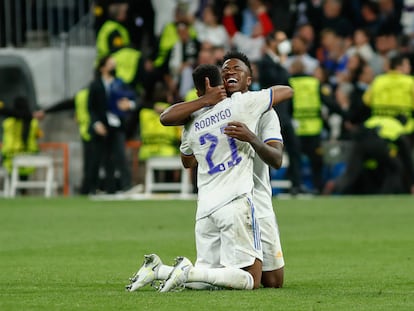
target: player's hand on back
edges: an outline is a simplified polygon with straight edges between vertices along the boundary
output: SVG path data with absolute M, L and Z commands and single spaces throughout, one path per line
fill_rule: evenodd
M 208 78 L 206 76 L 205 81 L 205 94 L 203 97 L 208 104 L 210 105 L 214 105 L 226 98 L 227 98 L 227 94 L 225 89 L 223 85 L 212 87 Z
M 224 128 L 224 132 L 223 133 L 233 138 L 235 138 L 241 141 L 248 142 L 252 142 L 256 136 L 244 123 L 233 121 L 234 122 L 229 122 L 227 127 Z

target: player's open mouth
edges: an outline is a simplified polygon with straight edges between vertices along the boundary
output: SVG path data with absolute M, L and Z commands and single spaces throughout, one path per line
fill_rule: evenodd
M 230 78 L 226 80 L 227 84 L 237 84 L 238 80 L 237 82 L 237 79 L 233 78 Z

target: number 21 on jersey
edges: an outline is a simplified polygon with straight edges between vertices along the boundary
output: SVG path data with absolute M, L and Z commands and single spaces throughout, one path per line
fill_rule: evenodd
M 230 168 L 237 165 L 241 162 L 242 158 L 238 153 L 237 146 L 235 139 L 231 137 L 227 137 L 228 147 L 230 148 L 231 154 L 232 159 L 226 163 L 224 162 L 215 164 L 212 159 L 213 155 L 216 150 L 219 140 L 217 136 L 209 133 L 207 133 L 199 137 L 200 145 L 210 144 L 209 149 L 205 157 L 209 167 L 209 171 L 208 172 L 210 175 L 224 171 L 228 168 Z

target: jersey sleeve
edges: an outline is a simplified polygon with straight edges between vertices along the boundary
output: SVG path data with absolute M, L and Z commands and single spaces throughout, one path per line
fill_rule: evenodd
M 267 112 L 263 114 L 259 122 L 258 134 L 260 139 L 265 143 L 270 142 L 279 142 L 283 143 L 283 138 L 281 132 L 280 120 L 277 114 L 273 108 Z
M 188 136 L 189 136 L 188 132 L 189 131 L 184 128 L 182 132 L 180 148 L 180 152 L 183 154 L 188 156 L 193 154 L 193 150 L 190 148 Z

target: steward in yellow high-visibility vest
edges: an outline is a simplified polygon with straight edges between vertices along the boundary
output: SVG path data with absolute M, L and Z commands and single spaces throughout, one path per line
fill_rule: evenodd
M 163 126 L 160 122 L 160 113 L 170 106 L 167 102 L 155 102 L 153 107 L 141 108 L 139 117 L 141 146 L 139 152 L 139 177 L 140 183 L 144 183 L 145 177 L 146 160 L 152 157 L 173 157 L 179 155 L 179 144 L 181 136 L 181 127 L 173 126 Z M 163 180 L 171 178 L 168 175 L 161 177 Z
M 292 99 L 293 107 L 293 119 L 295 131 L 300 143 L 300 152 L 308 157 L 312 171 L 312 180 L 314 189 L 319 192 L 323 187 L 322 175 L 323 163 L 322 138 L 321 136 L 323 128 L 322 111 L 322 98 L 320 81 L 316 78 L 305 74 L 305 67 L 301 61 L 297 60 L 291 64 L 291 71 L 292 75 L 289 79 L 289 85 L 294 89 L 294 94 Z
M 289 78 L 289 83 L 294 90 L 293 101 L 293 117 L 296 124 L 295 132 L 299 136 L 313 136 L 321 134 L 323 127 L 323 122 L 321 116 L 322 102 L 320 92 L 320 82 L 316 77 L 305 75 L 295 75 Z
M 181 128 L 174 126 L 163 126 L 160 122 L 160 113 L 168 107 L 171 106 L 167 103 L 161 102 L 154 103 L 154 108 L 142 108 L 140 111 L 140 135 L 142 143 L 139 153 L 139 160 L 144 161 L 151 157 L 170 157 L 179 155 L 179 150 L 178 148 L 181 135 Z
M 400 163 L 396 170 L 399 175 L 400 179 L 394 183 L 402 183 L 401 188 L 394 192 L 410 193 L 414 194 L 414 163 L 411 154 L 411 150 L 407 135 L 406 134 L 406 125 L 407 119 L 403 114 L 395 117 L 373 116 L 368 119 L 364 122 L 364 126 L 369 129 L 375 129 L 377 135 L 387 142 L 389 158 L 393 160 L 394 159 Z M 391 183 L 390 183 L 392 187 L 397 187 Z M 365 165 L 372 163 L 368 161 Z
M 74 98 L 75 112 L 77 122 L 79 126 L 79 130 L 80 136 L 83 141 L 87 142 L 91 140 L 90 125 L 90 115 L 88 109 L 88 104 L 89 88 L 83 88 L 77 92 Z
M 364 93 L 363 98 L 365 104 L 370 107 L 372 116 L 396 117 L 397 116 L 402 115 L 407 118 L 407 122 L 405 126 L 405 133 L 410 134 L 414 133 L 414 121 L 413 117 L 414 107 L 414 78 L 409 74 L 411 68 L 409 59 L 406 57 L 400 56 L 396 56 L 391 58 L 389 62 L 390 70 L 383 74 L 377 76 L 373 81 L 370 88 Z
M 116 77 L 121 79 L 139 94 L 142 94 L 144 90 L 150 89 L 153 83 L 152 72 L 147 72 L 145 67 L 146 59 L 142 55 L 141 51 L 137 49 L 126 46 L 128 47 L 123 47 L 111 54 L 111 57 L 115 59 L 116 65 Z
M 41 133 L 37 119 L 9 117 L 3 121 L 3 126 L 2 153 L 3 161 L 2 165 L 6 168 L 9 173 L 11 173 L 12 167 L 12 163 L 14 156 L 21 154 L 33 154 L 39 152 L 38 139 L 40 137 Z M 29 112 L 30 110 L 29 104 L 26 98 L 18 97 L 14 103 L 14 109 L 21 111 L 25 111 Z M 19 174 L 21 177 L 29 175 L 34 172 L 34 168 L 30 167 L 25 167 L 19 169 Z
M 109 19 L 103 23 L 99 30 L 97 34 L 96 42 L 97 56 L 97 60 L 112 53 L 117 50 L 125 46 L 129 46 L 131 43 L 130 35 L 128 30 L 122 23 L 127 19 L 128 3 L 125 1 L 121 1 L 124 3 L 114 3 L 110 5 L 108 9 L 108 13 Z

